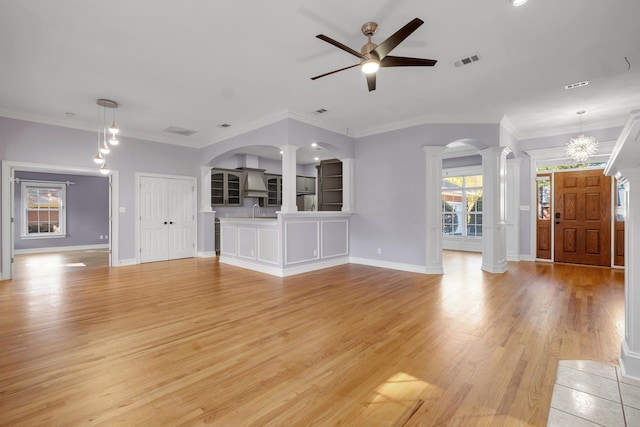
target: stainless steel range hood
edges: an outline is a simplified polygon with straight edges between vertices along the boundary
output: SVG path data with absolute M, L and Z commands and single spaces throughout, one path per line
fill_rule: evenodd
M 264 173 L 265 169 L 261 169 L 247 168 L 238 168 L 246 173 L 244 188 L 244 197 L 267 197 L 267 189 L 265 183 Z

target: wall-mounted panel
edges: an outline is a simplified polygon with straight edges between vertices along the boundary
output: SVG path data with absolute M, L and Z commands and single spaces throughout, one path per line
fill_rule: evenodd
M 226 226 L 221 226 L 221 254 L 228 255 L 237 256 L 237 231 L 236 227 Z
M 348 220 L 339 220 L 337 221 L 322 221 L 321 225 L 322 249 L 322 258 L 326 258 L 338 256 L 345 256 L 349 254 L 348 245 Z
M 319 235 L 320 221 L 302 221 L 300 222 L 287 222 L 285 228 L 286 251 L 285 254 L 285 263 L 286 265 L 312 261 L 319 259 Z
M 279 231 L 276 229 L 258 229 L 258 261 L 279 265 L 280 263 L 280 253 L 279 249 L 280 245 L 279 238 Z
M 256 259 L 256 235 L 257 237 L 256 229 L 254 228 L 238 227 L 238 256 L 243 258 Z

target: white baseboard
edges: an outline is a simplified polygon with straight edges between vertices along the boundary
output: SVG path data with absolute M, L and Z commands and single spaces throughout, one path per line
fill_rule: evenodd
M 256 271 L 267 274 L 280 277 L 285 277 L 305 273 L 349 263 L 349 258 L 345 257 L 337 258 L 327 261 L 318 262 L 286 268 L 274 267 L 243 260 L 236 258 L 221 255 L 218 262 Z
M 42 248 L 22 249 L 16 249 L 13 253 L 17 255 L 22 254 L 31 254 L 52 252 L 75 251 L 83 250 L 104 249 L 108 249 L 110 244 L 96 244 L 94 245 L 65 246 L 57 247 Z
M 122 259 L 116 264 L 119 266 L 123 266 L 136 265 L 137 263 L 137 262 L 136 258 L 132 258 L 130 259 Z
M 371 259 L 355 257 L 350 257 L 349 260 L 350 263 L 366 265 L 376 267 L 386 268 L 391 269 L 409 272 L 426 274 L 426 267 L 424 266 L 408 264 L 385 261 L 375 259 Z
M 529 255 L 525 255 L 521 254 L 519 256 L 519 260 L 522 261 L 535 261 L 535 259 Z
M 215 251 L 210 251 L 212 252 L 199 252 L 197 253 L 197 257 L 202 258 L 209 258 L 216 257 L 216 255 Z

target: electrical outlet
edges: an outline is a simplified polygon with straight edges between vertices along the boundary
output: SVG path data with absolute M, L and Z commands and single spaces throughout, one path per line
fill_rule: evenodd
M 378 255 L 382 254 L 382 248 L 378 248 L 377 251 Z
M 104 238 L 103 234 L 102 236 L 101 234 L 99 237 L 100 240 L 103 240 Z
M 317 249 L 313 251 L 313 256 L 317 256 L 318 254 L 318 253 Z
M 254 256 L 254 250 L 251 250 L 251 256 Z

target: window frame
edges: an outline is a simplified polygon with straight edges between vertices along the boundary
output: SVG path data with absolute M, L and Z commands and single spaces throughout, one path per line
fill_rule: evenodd
M 478 224 L 469 222 L 469 216 L 474 215 L 477 219 L 477 215 L 483 215 L 483 211 L 472 211 L 467 204 L 467 191 L 481 191 L 480 199 L 482 198 L 484 186 L 466 186 L 466 178 L 469 177 L 479 176 L 483 178 L 483 172 L 481 167 L 465 167 L 463 168 L 457 168 L 443 169 L 441 184 L 441 216 L 442 220 L 441 231 L 443 238 L 460 239 L 474 239 L 481 240 L 484 234 L 478 235 L 469 235 L 469 225 L 482 228 L 482 223 Z M 462 231 L 462 234 L 447 234 L 444 229 L 445 225 L 444 216 L 452 213 L 445 210 L 445 202 L 443 193 L 448 190 L 454 190 L 460 193 L 464 209 L 461 213 L 461 224 L 458 224 Z M 462 185 L 458 188 L 452 189 L 445 186 L 445 179 L 457 177 L 462 178 Z M 474 205 L 477 208 L 476 202 Z
M 22 220 L 21 235 L 21 239 L 39 239 L 66 238 L 67 234 L 66 213 L 66 184 L 62 183 L 55 183 L 44 181 L 23 181 L 21 184 L 21 216 Z M 58 212 L 58 219 L 60 231 L 56 233 L 50 232 L 45 232 L 29 233 L 29 224 L 28 213 L 35 210 L 28 207 L 29 201 L 28 190 L 33 188 L 40 189 L 55 189 L 60 191 L 60 207 L 56 210 L 52 210 Z

